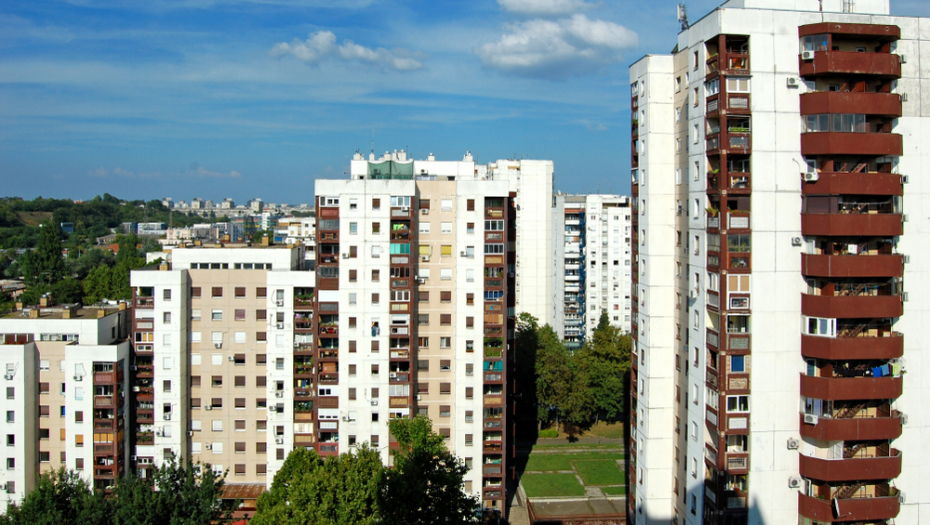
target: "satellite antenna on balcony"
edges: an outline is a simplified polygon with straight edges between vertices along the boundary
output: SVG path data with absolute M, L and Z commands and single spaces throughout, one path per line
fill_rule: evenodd
M 678 17 L 678 21 L 680 22 L 682 31 L 687 30 L 690 26 L 688 21 L 687 10 L 686 5 L 682 3 L 677 6 Z

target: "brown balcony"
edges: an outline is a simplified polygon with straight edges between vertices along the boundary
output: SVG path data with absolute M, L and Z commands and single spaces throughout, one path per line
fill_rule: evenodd
M 808 316 L 830 318 L 891 318 L 900 317 L 903 313 L 903 304 L 900 295 L 864 295 L 854 296 L 818 295 L 802 294 L 802 313 Z
M 486 454 L 502 454 L 502 442 L 499 440 L 485 440 L 483 443 L 483 452 Z
M 484 406 L 502 406 L 503 402 L 503 396 L 499 394 L 493 395 L 484 395 Z
M 803 60 L 799 55 L 799 65 L 800 75 L 804 77 L 813 77 L 833 75 L 866 75 L 885 78 L 901 78 L 901 63 L 900 56 L 888 53 L 865 53 L 850 51 L 815 51 L 813 60 Z
M 137 297 L 135 301 L 135 307 L 140 308 L 149 309 L 154 308 L 154 297 Z
M 857 400 L 880 399 L 894 399 L 900 397 L 902 393 L 902 377 L 823 377 L 800 374 L 801 396 L 825 400 Z
M 394 407 L 404 407 L 410 405 L 410 399 L 405 396 L 395 396 L 389 398 L 389 406 Z
M 833 500 L 815 498 L 799 493 L 798 498 L 798 504 L 799 514 L 813 520 L 827 522 L 858 522 L 888 520 L 897 516 L 900 508 L 898 496 L 841 499 L 836 502 L 841 514 L 839 518 L 833 516 Z
M 823 132 L 809 132 L 801 134 L 801 153 L 806 156 L 827 155 L 883 156 L 901 156 L 903 152 L 903 142 L 901 134 L 890 133 Z
M 115 407 L 115 399 L 113 395 L 98 395 L 94 397 L 94 408 L 111 408 Z
M 803 357 L 809 357 L 836 361 L 878 359 L 885 360 L 901 357 L 903 353 L 903 338 L 899 332 L 881 332 L 879 336 L 838 337 L 834 338 L 808 335 L 801 335 L 801 349 Z
M 806 276 L 835 277 L 898 277 L 903 275 L 903 257 L 899 255 L 818 255 L 802 254 L 802 273 Z
M 814 214 L 802 214 L 802 231 L 803 235 L 836 236 L 900 236 L 903 232 L 902 216 L 897 214 Z
M 731 474 L 748 474 L 749 454 L 747 453 L 738 453 L 728 452 L 726 455 L 726 470 Z
M 338 408 L 339 404 L 339 398 L 336 396 L 322 396 L 317 398 L 317 405 L 321 408 Z
M 324 337 L 338 337 L 338 328 L 335 326 L 320 326 L 319 330 L 319 334 Z M 295 322 L 295 326 L 300 326 L 299 324 Z M 308 324 L 307 328 L 311 327 Z
M 802 436 L 825 441 L 833 441 L 888 440 L 895 439 L 901 436 L 902 428 L 899 412 L 893 412 L 885 417 L 819 418 L 816 425 L 804 424 L 804 414 L 800 414 L 799 427 Z
M 896 118 L 902 116 L 901 95 L 892 93 L 823 91 L 821 92 L 807 93 L 800 95 L 800 115 L 833 114 L 857 114 L 890 116 Z
M 829 482 L 846 481 L 881 480 L 888 480 L 896 478 L 901 472 L 902 457 L 901 452 L 896 449 L 892 449 L 886 455 L 873 457 L 858 457 L 839 459 L 827 459 L 800 455 L 800 474 L 805 477 Z
M 888 173 L 860 172 L 833 172 L 819 171 L 817 182 L 805 182 L 802 187 L 802 194 L 809 195 L 892 195 L 899 196 L 903 195 L 903 188 L 901 175 Z
M 117 428 L 117 420 L 113 419 L 94 419 L 94 431 L 107 431 L 114 432 Z

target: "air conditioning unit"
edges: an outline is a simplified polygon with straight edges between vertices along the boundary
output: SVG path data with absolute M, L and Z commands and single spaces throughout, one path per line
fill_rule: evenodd
M 429 213 L 429 209 L 421 209 L 421 214 L 424 215 L 428 215 Z
M 390 379 L 396 379 L 397 377 L 397 373 L 395 372 L 390 372 L 389 375 Z
M 421 261 L 424 262 L 428 262 L 430 258 L 429 255 L 422 255 L 421 257 Z
M 204 410 L 208 411 L 212 410 L 212 405 L 206 405 L 202 408 L 204 408 Z
M 808 61 L 813 60 L 815 56 L 814 51 L 803 51 L 802 54 L 802 60 Z
M 417 401 L 421 401 L 422 400 L 421 395 L 416 395 L 416 399 Z
M 155 436 L 159 437 L 163 437 L 164 436 L 164 432 L 162 430 L 158 430 L 157 432 L 156 430 Z
M 797 87 L 801 84 L 800 80 L 796 77 L 788 77 L 787 80 L 787 87 Z
M 426 280 L 425 278 L 421 277 L 417 277 L 415 281 L 419 284 L 425 284 Z
M 347 422 L 349 421 L 349 417 L 347 416 L 342 416 L 342 421 Z
M 906 184 L 909 183 L 909 176 L 907 175 L 902 175 L 900 180 L 902 184 Z
M 370 401 L 371 406 L 378 406 L 378 399 L 374 399 Z
M 901 54 L 900 56 L 899 54 L 902 65 L 907 63 L 907 55 L 903 54 Z
M 274 412 L 276 408 L 272 405 L 267 406 L 268 410 Z
M 405 212 L 409 212 L 409 207 L 407 206 L 403 206 L 405 207 L 401 207 L 401 211 L 407 213 Z
M 164 420 L 169 421 L 171 420 L 171 414 L 169 411 L 168 413 L 164 413 L 163 416 Z
M 819 421 L 819 417 L 815 415 L 809 414 L 805 414 L 804 417 L 804 423 L 806 424 L 817 425 Z
M 908 292 L 902 292 L 901 294 L 901 298 L 902 302 L 908 302 L 909 297 Z
M 901 221 L 904 222 L 908 222 L 908 215 L 906 214 L 902 214 L 902 218 Z
M 294 341 L 293 346 L 294 348 L 298 348 L 299 346 L 299 342 Z
M 222 347 L 222 343 L 220 342 L 216 342 L 218 343 L 214 343 L 214 348 L 217 349 L 221 349 Z
M 800 445 L 800 441 L 798 439 L 794 438 L 789 438 L 787 441 L 787 448 L 790 450 L 796 450 L 798 449 Z
M 212 444 L 210 443 L 208 443 L 204 445 L 204 448 L 207 450 L 212 450 Z
M 343 253 L 342 256 L 343 259 L 347 259 L 351 257 L 350 256 L 348 253 Z
M 279 391 L 275 392 L 275 397 L 278 398 L 283 398 L 284 396 L 284 392 L 282 391 Z
M 907 414 L 902 414 L 899 416 L 900 422 L 903 425 L 907 425 L 908 421 L 908 417 Z
M 806 182 L 816 182 L 819 178 L 819 174 L 816 172 L 811 171 L 813 172 L 805 172 L 803 175 L 803 180 Z
M 233 355 L 229 355 L 228 357 L 228 361 L 231 362 L 232 362 L 236 359 L 235 358 Z
M 898 493 L 899 504 L 903 504 L 906 503 L 906 493 L 902 491 Z
M 192 430 L 191 430 L 187 432 L 187 434 L 190 438 L 191 437 L 194 435 L 194 431 Z
M 275 327 L 277 328 L 275 329 L 284 329 L 284 323 L 282 322 L 278 322 L 280 323 L 276 323 Z
M 466 255 L 466 251 L 461 251 L 460 254 L 461 257 L 465 257 Z
M 141 387 L 137 386 L 134 386 L 133 388 L 133 392 L 139 392 L 141 391 Z
M 73 375 L 73 380 L 76 381 L 81 381 L 83 380 L 83 376 L 81 375 L 75 375 L 74 377 Z
M 131 457 L 131 461 L 137 461 L 138 457 L 137 455 L 132 455 Z
M 790 477 L 788 481 L 788 484 L 789 488 L 793 489 L 797 489 L 801 488 L 801 482 L 802 482 L 801 478 L 797 477 Z
M 793 246 L 797 247 L 802 246 L 802 238 L 800 237 L 792 237 L 791 242 L 792 246 Z
M 276 300 L 276 306 L 281 307 L 285 306 L 284 305 L 284 301 L 283 299 L 281 300 Z
M 8 373 L 4 375 L 4 378 L 7 380 L 13 380 L 14 376 L 12 373 Z

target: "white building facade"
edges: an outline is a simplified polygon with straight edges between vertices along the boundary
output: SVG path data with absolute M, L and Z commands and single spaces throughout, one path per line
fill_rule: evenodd
M 791 11 L 777 1 L 729 2 L 681 32 L 673 56 L 646 56 L 631 66 L 633 128 L 634 260 L 633 368 L 630 513 L 637 523 L 917 523 L 926 503 L 927 460 L 918 438 L 926 433 L 921 401 L 927 398 L 926 387 L 912 378 L 922 370 L 919 324 L 927 306 L 916 294 L 923 284 L 922 254 L 927 243 L 919 216 L 926 197 L 918 181 L 926 172 L 928 111 L 919 104 L 928 97 L 921 85 L 930 75 L 923 61 L 930 22 L 890 15 L 888 2 L 798 1 Z

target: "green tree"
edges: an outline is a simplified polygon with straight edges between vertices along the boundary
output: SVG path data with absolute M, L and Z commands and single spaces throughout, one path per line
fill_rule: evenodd
M 630 362 L 631 338 L 616 327 L 611 325 L 606 312 L 602 312 L 599 322 L 590 341 L 586 341 L 582 349 L 575 356 L 575 367 L 579 374 L 577 384 L 584 386 L 583 390 L 590 393 L 592 404 L 598 418 L 602 416 L 611 420 L 619 419 L 624 410 L 624 402 Z
M 95 493 L 79 474 L 65 470 L 63 466 L 58 471 L 45 473 L 38 477 L 34 489 L 27 494 L 20 505 L 10 504 L 5 515 L 0 515 L 0 525 L 108 525 L 112 504 L 104 498 L 102 493 Z
M 297 448 L 290 453 L 282 468 L 274 478 L 270 492 L 261 495 L 257 503 L 257 511 L 249 525 L 348 525 L 352 524 L 369 525 L 379 523 L 379 496 L 384 470 L 377 451 L 363 444 L 354 453 L 320 459 L 315 452 Z
M 151 478 L 143 479 L 133 475 L 118 480 L 113 496 L 112 525 L 210 525 L 229 521 L 232 513 L 223 508 L 220 498 L 226 473 L 216 474 L 209 464 L 181 464 L 173 458 L 152 470 Z
M 432 422 L 424 416 L 417 416 L 412 419 L 396 419 L 391 421 L 390 430 L 400 446 L 395 456 L 395 467 L 386 471 L 386 481 L 382 494 L 382 523 L 389 525 L 414 524 L 464 524 L 475 523 L 479 505 L 477 499 L 464 493 L 464 476 L 469 472 L 463 461 L 448 451 L 441 436 L 432 431 Z
M 42 225 L 35 250 L 26 257 L 23 263 L 24 278 L 27 285 L 40 287 L 47 291 L 48 286 L 64 277 L 66 270 L 66 264 L 62 254 L 62 235 L 59 223 L 47 219 Z
M 537 378 L 536 384 L 537 406 L 537 417 L 541 424 L 549 421 L 550 415 L 555 410 L 557 421 L 560 409 L 567 406 L 569 395 L 574 386 L 572 382 L 572 371 L 569 352 L 562 341 L 552 328 L 548 324 L 539 329 L 535 371 Z

